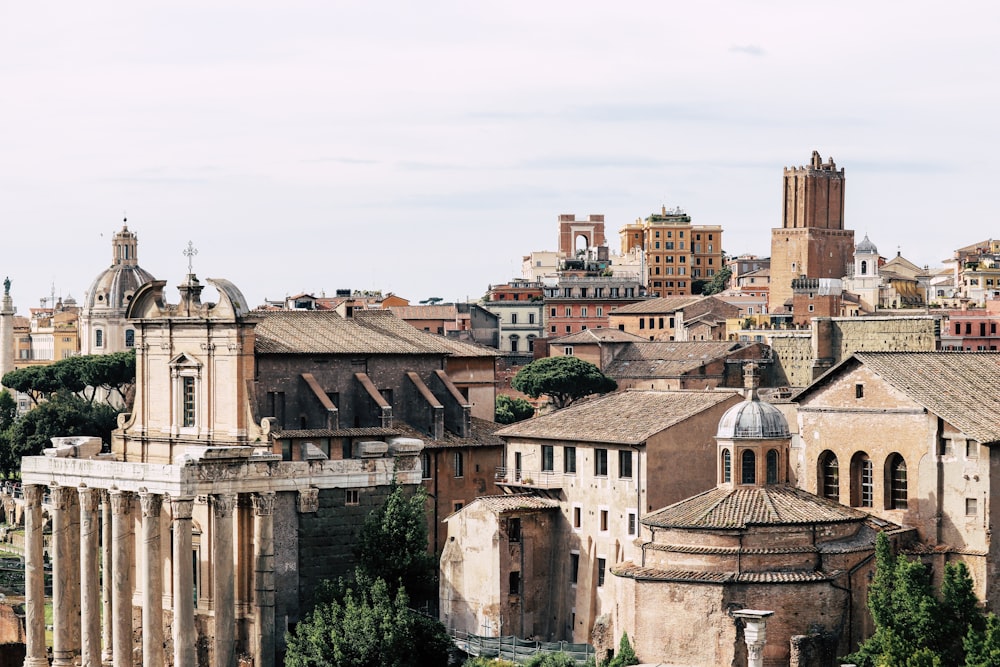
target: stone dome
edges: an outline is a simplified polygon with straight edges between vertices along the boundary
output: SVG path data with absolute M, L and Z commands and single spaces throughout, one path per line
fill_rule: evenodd
M 720 420 L 716 437 L 720 439 L 771 439 L 790 438 L 790 432 L 786 418 L 779 409 L 768 403 L 759 400 L 754 395 L 753 398 L 732 407 L 724 414 Z
M 856 247 L 855 252 L 859 254 L 878 254 L 877 247 L 869 239 L 866 234 L 864 238 Z
M 85 296 L 83 307 L 88 311 L 125 309 L 136 290 L 144 284 L 155 279 L 153 275 L 138 266 L 137 259 L 137 237 L 124 224 L 122 230 L 115 234 L 113 240 L 113 264 L 95 278 Z

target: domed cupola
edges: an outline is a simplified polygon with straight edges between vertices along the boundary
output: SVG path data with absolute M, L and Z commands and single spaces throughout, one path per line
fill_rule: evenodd
M 720 451 L 718 480 L 721 485 L 756 485 L 787 483 L 787 467 L 791 435 L 787 420 L 782 412 L 772 404 L 760 400 L 758 394 L 757 363 L 750 362 L 745 365 L 744 377 L 747 394 L 746 400 L 732 407 L 724 413 L 719 423 L 716 436 Z
M 866 234 L 864 238 L 855 248 L 854 258 L 855 266 L 854 272 L 856 277 L 861 277 L 876 276 L 878 273 L 878 250 L 874 243 L 872 243 Z
M 137 255 L 137 235 L 127 228 L 127 218 L 121 230 L 115 234 L 112 241 L 113 253 L 113 261 L 110 267 L 97 276 L 86 293 L 84 301 L 84 308 L 89 311 L 94 309 L 103 310 L 124 310 L 134 293 L 142 285 L 155 279 L 153 275 L 138 266 Z

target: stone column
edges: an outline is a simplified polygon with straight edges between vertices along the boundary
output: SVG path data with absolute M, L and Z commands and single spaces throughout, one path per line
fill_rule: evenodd
M 24 667 L 49 667 L 45 639 L 45 619 L 44 614 L 45 598 L 43 556 L 44 551 L 43 534 L 42 509 L 41 505 L 44 487 L 32 484 L 23 485 L 25 528 L 25 593 L 26 657 L 24 663 Z
M 748 667 L 763 667 L 763 651 L 766 644 L 766 618 L 774 614 L 773 610 L 765 610 L 741 609 L 733 612 L 733 616 L 743 623 L 744 640 L 748 651 Z
M 74 625 L 79 623 L 79 618 L 74 618 L 73 612 L 80 593 L 76 574 L 79 570 L 80 557 L 78 535 L 73 530 L 72 512 L 76 493 L 74 488 L 58 486 L 50 488 L 52 528 L 52 557 L 53 622 L 54 626 L 53 639 L 53 667 L 67 667 L 73 664 L 78 647 L 74 646 Z
M 83 667 L 98 667 L 101 663 L 100 594 L 99 588 L 100 572 L 98 557 L 100 547 L 98 517 L 99 490 L 87 487 L 78 488 L 80 511 L 80 570 L 81 592 L 81 661 Z
M 274 667 L 275 646 L 274 609 L 275 601 L 273 531 L 273 512 L 275 497 L 274 492 L 252 494 L 252 499 L 254 510 L 254 604 L 256 613 L 257 627 L 252 640 L 255 667 Z
M 102 599 L 102 664 L 110 665 L 112 661 L 113 638 L 112 607 L 112 545 L 111 535 L 112 515 L 110 497 L 108 490 L 100 490 L 102 508 L 101 513 L 101 577 Z
M 142 576 L 141 583 L 143 610 L 142 615 L 142 645 L 143 667 L 163 667 L 164 662 L 163 629 L 163 600 L 160 516 L 163 495 L 140 491 L 139 495 L 142 513 Z
M 211 496 L 214 520 L 212 549 L 214 574 L 213 579 L 213 592 L 215 627 L 215 667 L 232 667 L 235 663 L 235 591 L 233 545 L 233 512 L 238 496 L 231 494 L 218 494 Z
M 131 548 L 132 536 L 132 519 L 131 515 L 132 493 L 127 491 L 111 490 L 110 495 L 112 514 L 111 534 L 112 550 L 112 608 L 113 640 L 112 659 L 114 667 L 133 667 L 132 655 L 133 647 L 132 598 L 133 594 L 131 576 L 132 552 Z
M 174 667 L 196 667 L 196 647 L 197 640 L 194 617 L 192 549 L 192 525 L 193 499 L 171 499 L 171 507 L 173 527 L 173 622 Z

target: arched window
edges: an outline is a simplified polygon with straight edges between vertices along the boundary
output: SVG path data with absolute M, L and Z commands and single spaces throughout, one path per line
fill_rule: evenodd
M 818 470 L 819 472 L 819 489 L 822 497 L 830 499 L 835 501 L 839 501 L 839 464 L 836 456 L 832 451 L 827 451 L 820 455 Z
M 732 479 L 731 460 L 731 452 L 727 449 L 722 450 L 722 479 L 723 483 L 730 483 Z
M 851 466 L 851 506 L 868 508 L 873 507 L 874 491 L 873 466 L 869 456 L 864 452 L 858 452 L 852 457 Z
M 861 275 L 867 275 L 867 261 L 865 260 L 860 261 Z
M 741 484 L 756 484 L 756 471 L 755 467 L 756 463 L 754 451 L 750 450 L 744 450 L 741 455 Z
M 779 455 L 777 450 L 772 449 L 767 452 L 766 459 L 766 484 L 777 484 L 778 482 Z
M 887 460 L 886 467 L 887 487 L 886 509 L 906 509 L 908 504 L 907 499 L 907 474 L 905 460 L 898 454 L 892 454 Z

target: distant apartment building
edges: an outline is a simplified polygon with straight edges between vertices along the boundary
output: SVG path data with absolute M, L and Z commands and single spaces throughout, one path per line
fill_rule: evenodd
M 661 297 L 617 308 L 611 315 L 609 322 L 610 327 L 653 341 L 690 340 L 724 340 L 726 336 L 726 319 L 739 317 L 739 308 L 714 295 L 708 297 L 688 296 Z
M 721 226 L 692 225 L 690 216 L 678 208 L 668 211 L 664 206 L 660 212 L 626 225 L 620 231 L 622 255 L 639 248 L 644 252 L 645 274 L 644 279 L 652 296 L 690 295 L 701 291 L 694 289 L 696 282 L 711 280 L 723 266 Z
M 547 335 L 552 336 L 569 334 L 588 329 L 608 326 L 610 312 L 616 308 L 646 299 L 646 292 L 637 276 L 613 272 L 604 247 L 603 259 L 569 259 L 563 260 L 556 285 L 544 286 L 544 304 Z
M 982 306 L 988 298 L 1000 298 L 1000 240 L 989 239 L 955 250 L 952 260 L 948 262 L 954 273 L 955 281 L 960 297 Z
M 986 300 L 984 308 L 951 309 L 943 311 L 944 318 L 941 327 L 941 349 L 961 351 L 996 351 L 1000 345 L 1000 334 L 997 329 L 1000 325 L 1000 299 L 995 300 Z
M 535 340 L 545 336 L 544 319 L 543 286 L 542 282 L 523 280 L 513 280 L 503 285 L 491 285 L 484 301 L 482 307 L 496 316 L 499 324 L 499 339 L 501 352 L 517 355 L 531 355 Z

